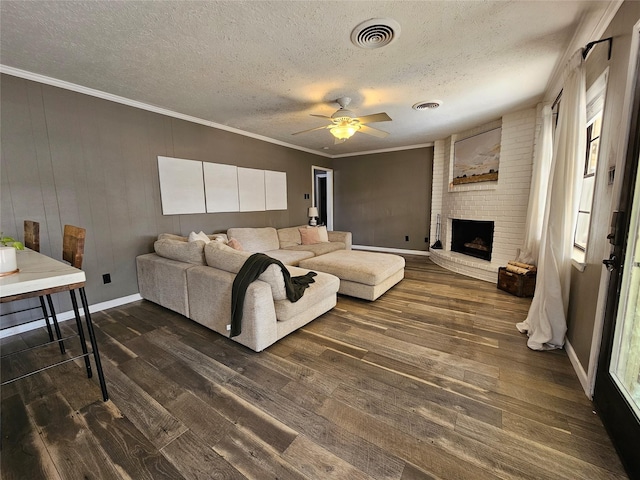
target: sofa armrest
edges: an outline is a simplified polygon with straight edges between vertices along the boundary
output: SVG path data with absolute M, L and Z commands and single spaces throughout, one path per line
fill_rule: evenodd
M 187 272 L 187 281 L 189 293 L 189 310 L 191 319 L 227 337 L 229 333 L 227 327 L 231 322 L 231 299 L 232 285 L 236 275 L 232 273 L 208 266 L 190 268 Z M 277 341 L 277 329 L 275 308 L 270 285 L 260 280 L 256 280 L 250 284 L 247 290 L 243 307 L 242 333 L 232 339 L 256 351 L 260 351 Z
M 352 250 L 352 232 L 336 231 L 328 231 L 328 238 L 330 242 L 344 242 L 346 250 Z
M 187 281 L 187 271 L 196 265 L 162 257 L 154 253 L 137 256 L 136 261 L 139 291 L 142 298 L 156 303 L 185 316 L 189 316 Z

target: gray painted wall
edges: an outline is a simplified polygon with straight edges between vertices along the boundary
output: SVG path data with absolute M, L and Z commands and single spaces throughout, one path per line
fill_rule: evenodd
M 429 225 L 432 152 L 430 148 L 334 160 L 74 92 L 3 74 L 0 78 L 2 93 L 0 100 L 1 165 L 0 176 L 0 228 L 5 234 L 23 239 L 23 220 L 28 219 L 40 222 L 41 252 L 61 260 L 63 225 L 73 224 L 87 229 L 84 264 L 89 302 L 94 304 L 138 293 L 135 256 L 152 251 L 156 235 L 165 232 L 188 234 L 191 230 L 210 232 L 223 231 L 232 226 L 268 226 L 281 227 L 308 223 L 306 212 L 311 200 L 304 200 L 304 193 L 311 193 L 311 166 L 316 165 L 335 169 L 335 229 L 352 230 L 356 243 L 374 246 L 426 250 L 424 239 Z M 279 211 L 163 216 L 161 208 L 157 163 L 158 155 L 287 172 L 288 211 Z M 2 328 L 39 316 L 37 309 L 2 317 Z M 1 304 L 3 314 L 38 306 L 37 300 Z M 57 312 L 70 310 L 70 303 L 66 295 L 55 295 Z M 101 276 L 111 273 L 112 283 L 104 285 Z M 404 235 L 410 235 L 411 242 L 404 242 Z
M 267 226 L 282 227 L 307 223 L 306 211 L 311 201 L 304 199 L 304 193 L 311 193 L 311 165 L 333 167 L 330 159 L 73 92 L 2 74 L 1 81 L 1 229 L 5 234 L 23 239 L 23 219 L 40 221 L 41 252 L 61 260 L 63 225 L 72 224 L 88 229 L 83 267 L 87 275 L 87 296 L 93 304 L 138 293 L 135 260 L 136 255 L 152 251 L 153 242 L 159 233 L 166 232 L 187 234 L 192 230 L 210 232 L 223 231 L 232 226 Z M 287 172 L 288 211 L 279 211 L 162 216 L 157 165 L 159 155 Z M 15 311 L 37 303 L 37 301 L 4 303 L 1 312 Z M 22 321 L 38 312 L 30 312 L 3 318 L 2 327 Z M 57 311 L 68 311 L 71 307 L 66 295 L 56 295 Z M 111 273 L 112 283 L 103 286 L 103 273 Z
M 361 245 L 427 251 L 429 245 L 424 241 L 429 234 L 433 160 L 433 147 L 424 148 L 387 153 L 340 158 L 334 160 L 335 178 L 335 230 L 350 229 L 353 234 L 353 244 Z M 405 236 L 409 236 L 409 241 L 405 241 Z
M 616 209 L 617 199 L 613 198 L 612 186 L 607 185 L 606 179 L 609 166 L 615 166 L 617 161 L 624 153 L 620 148 L 620 135 L 625 136 L 622 143 L 627 144 L 625 134 L 627 118 L 622 118 L 623 105 L 628 71 L 632 28 L 640 17 L 640 2 L 624 2 L 613 19 L 602 38 L 613 37 L 612 58 L 607 60 L 607 43 L 600 44 L 587 59 L 587 81 L 592 82 L 608 65 L 609 75 L 603 120 L 596 190 L 594 199 L 585 272 L 572 269 L 570 300 L 567 322 L 568 326 L 567 337 L 584 371 L 588 372 L 589 361 L 597 316 L 603 316 L 596 308 L 602 274 L 607 275 L 601 262 L 603 258 L 608 258 L 609 247 L 606 236 L 609 232 L 611 211 Z

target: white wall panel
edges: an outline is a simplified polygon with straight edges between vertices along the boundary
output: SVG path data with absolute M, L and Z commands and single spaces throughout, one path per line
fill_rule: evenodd
M 158 156 L 158 167 L 161 191 L 162 210 L 164 215 L 184 214 L 205 213 L 205 199 L 203 177 L 202 162 L 197 161 Z
M 265 171 L 262 170 L 238 167 L 238 179 L 239 195 L 240 211 L 246 212 L 249 211 L 262 211 L 266 210 L 265 190 Z
M 265 171 L 265 187 L 266 209 L 269 210 L 287 210 L 287 180 L 285 172 L 269 171 Z
M 236 212 L 240 211 L 239 195 L 238 190 L 238 166 L 203 162 L 206 208 L 207 213 L 226 212 Z

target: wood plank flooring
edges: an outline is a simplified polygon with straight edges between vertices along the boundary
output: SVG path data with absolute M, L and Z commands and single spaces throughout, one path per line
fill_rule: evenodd
M 509 295 L 490 284 L 448 272 L 423 257 L 407 256 L 406 279 L 373 303 L 340 295 L 336 308 L 262 352 L 257 354 L 183 317 L 145 300 L 93 314 L 111 401 L 102 402 L 97 379 L 87 379 L 82 362 L 71 363 L 2 387 L 1 463 L 2 479 L 399 479 L 623 479 L 627 477 L 591 402 L 586 398 L 564 351 L 534 352 L 526 348 L 526 337 L 516 332 L 515 323 L 525 318 L 530 301 Z M 56 345 L 31 355 L 22 353 L 2 362 L 2 378 L 11 378 L 17 372 L 61 356 Z M 2 355 L 46 339 L 43 329 L 3 340 Z M 68 350 L 80 349 L 74 340 L 68 340 Z M 63 323 L 66 332 L 76 325 Z

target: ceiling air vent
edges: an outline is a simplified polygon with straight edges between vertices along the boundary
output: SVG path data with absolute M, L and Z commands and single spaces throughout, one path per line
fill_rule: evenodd
M 413 105 L 412 108 L 419 111 L 424 110 L 434 109 L 438 108 L 441 104 L 441 102 L 437 101 L 427 101 L 425 102 L 420 102 Z
M 353 44 L 359 47 L 367 49 L 373 49 L 380 48 L 389 44 L 397 38 L 400 34 L 400 26 L 395 20 L 389 19 L 381 19 L 377 18 L 368 20 L 358 25 L 351 33 L 351 40 Z

